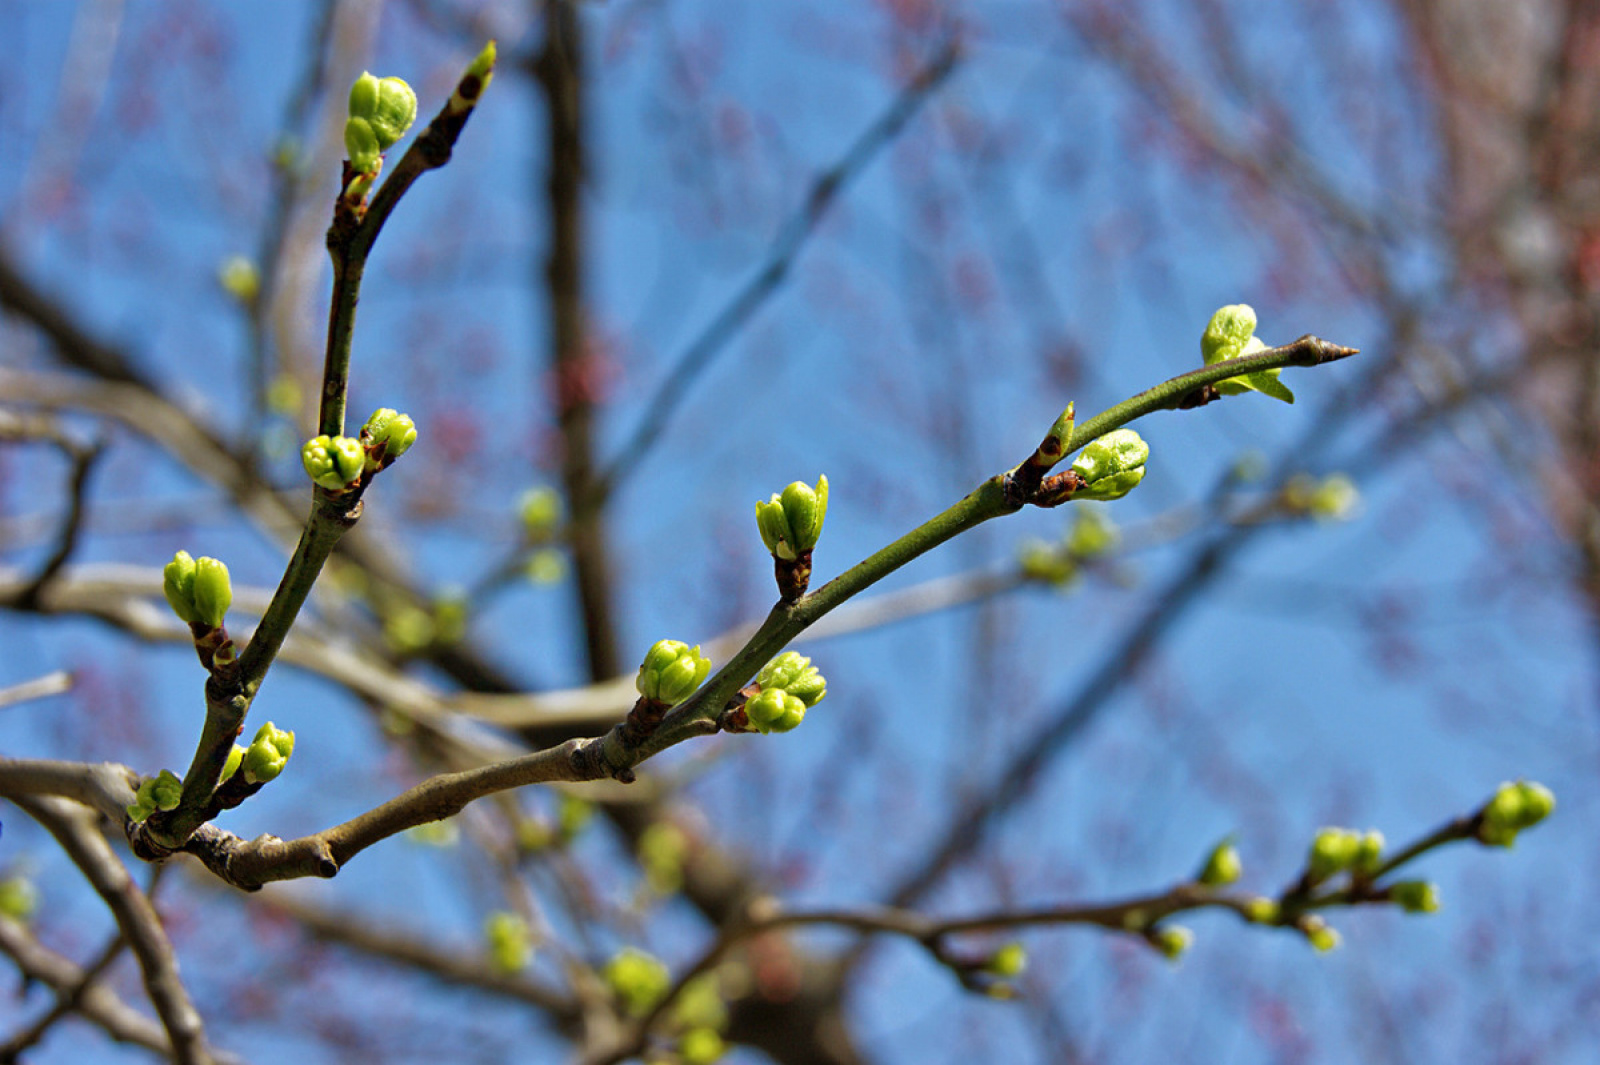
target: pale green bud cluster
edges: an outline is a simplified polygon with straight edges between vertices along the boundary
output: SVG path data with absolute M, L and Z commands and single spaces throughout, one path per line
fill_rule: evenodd
M 361 440 L 364 445 L 364 469 L 369 472 L 382 468 L 405 453 L 417 440 L 417 430 L 410 416 L 389 408 L 379 408 L 368 419 L 361 432 Z
M 1242 862 L 1231 836 L 1220 841 L 1209 854 L 1197 878 L 1198 882 L 1210 886 L 1225 886 L 1237 882 L 1242 874 Z
M 787 732 L 798 726 L 808 710 L 826 696 L 826 680 L 812 664 L 810 659 L 792 651 L 785 651 L 767 664 L 758 675 L 756 681 L 762 690 L 746 702 L 744 709 L 750 724 L 762 733 Z
M 1244 915 L 1248 921 L 1259 924 L 1273 924 L 1279 920 L 1281 913 L 1281 908 L 1275 900 L 1262 896 L 1257 896 L 1248 900 L 1244 905 Z
M 365 468 L 366 456 L 359 439 L 341 436 L 331 437 L 325 434 L 309 439 L 302 448 L 302 459 L 305 470 L 317 485 L 334 492 L 344 491 L 359 481 Z
M 643 698 L 672 706 L 691 696 L 709 674 L 711 666 L 710 660 L 702 656 L 698 644 L 692 647 L 677 640 L 660 640 L 651 647 L 640 668 L 636 681 L 636 689 Z
M 487 917 L 484 924 L 484 934 L 491 964 L 497 971 L 507 974 L 515 973 L 526 967 L 531 960 L 533 952 L 533 941 L 527 922 L 518 914 L 507 911 L 496 911 Z
M 414 122 L 417 111 L 417 98 L 410 86 L 398 77 L 378 78 L 365 71 L 351 86 L 349 98 L 349 116 L 343 133 L 352 169 L 361 173 L 374 174 L 379 168 L 381 154 L 398 141 Z
M 232 599 L 231 581 L 227 566 L 217 559 L 204 556 L 197 560 L 181 549 L 163 569 L 163 592 L 175 614 L 186 623 L 213 629 L 221 627 Z
M 1319 882 L 1348 870 L 1358 876 L 1369 875 L 1378 868 L 1385 840 L 1381 832 L 1371 831 L 1364 833 L 1345 828 L 1330 827 L 1319 830 L 1314 838 L 1308 855 L 1307 872 L 1312 882 Z
M 1107 433 L 1088 444 L 1072 462 L 1071 468 L 1085 483 L 1073 493 L 1073 499 L 1109 501 L 1122 498 L 1142 481 L 1150 449 L 1135 430 L 1123 428 Z
M 1212 317 L 1202 337 L 1201 343 L 1204 365 L 1209 365 L 1267 349 L 1267 345 L 1253 335 L 1257 324 L 1256 312 L 1248 304 L 1222 306 Z M 1276 368 L 1224 380 L 1216 385 L 1217 391 L 1224 395 L 1234 395 L 1249 391 L 1256 391 L 1288 403 L 1294 403 L 1293 393 L 1279 380 L 1280 370 Z
M 768 502 L 755 503 L 758 527 L 764 543 L 772 556 L 785 561 L 794 561 L 800 554 L 814 550 L 824 523 L 828 499 L 828 482 L 826 476 L 821 476 L 815 489 L 801 482 L 793 482 L 779 494 L 772 495 Z
M 1429 881 L 1401 881 L 1389 886 L 1388 897 L 1406 912 L 1413 913 L 1434 913 L 1440 909 L 1440 904 L 1437 886 Z
M 135 801 L 125 809 L 130 821 L 141 822 L 157 811 L 174 810 L 180 802 L 183 782 L 169 770 L 162 770 L 157 777 L 144 778 L 136 792 Z
M 295 734 L 291 731 L 278 729 L 269 720 L 259 728 L 251 744 L 241 757 L 241 761 L 246 781 L 251 784 L 266 783 L 274 779 L 282 772 L 294 750 Z
M 1478 839 L 1485 844 L 1511 847 L 1520 831 L 1538 824 L 1552 813 L 1555 807 L 1555 799 L 1550 790 L 1535 782 L 1520 781 L 1503 783 L 1482 811 Z
M 1070 585 L 1079 574 L 1081 564 L 1105 555 L 1115 547 L 1120 533 L 1101 508 L 1086 507 L 1079 510 L 1076 519 L 1063 540 L 1053 544 L 1037 539 L 1026 540 L 1019 547 L 1019 566 L 1023 575 L 1031 580 L 1063 587 Z
M 652 955 L 630 947 L 622 950 L 605 965 L 601 975 L 607 985 L 621 1002 L 630 1015 L 637 1017 L 647 1014 L 670 988 L 670 975 L 666 965 Z
M 685 1040 L 697 1030 L 708 1031 L 714 1034 L 726 1028 L 729 1018 L 718 973 L 710 970 L 686 982 L 675 999 L 671 1011 L 671 1018 L 674 1026 L 685 1031 Z

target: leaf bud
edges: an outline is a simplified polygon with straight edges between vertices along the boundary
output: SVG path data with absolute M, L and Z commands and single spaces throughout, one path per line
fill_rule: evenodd
M 1388 888 L 1388 897 L 1407 913 L 1434 913 L 1440 909 L 1437 886 L 1429 881 L 1412 880 L 1396 882 Z
M 417 430 L 410 416 L 389 408 L 380 408 L 374 412 L 363 427 L 361 439 L 365 446 L 364 470 L 370 471 L 382 468 L 405 453 L 417 440 Z
M 1253 308 L 1245 304 L 1223 306 L 1213 315 L 1202 337 L 1201 344 L 1204 364 L 1208 366 L 1266 349 L 1265 343 L 1253 336 L 1258 321 Z M 1248 391 L 1256 391 L 1288 403 L 1294 403 L 1293 393 L 1278 380 L 1281 369 L 1276 368 L 1224 380 L 1216 385 L 1217 391 L 1224 395 L 1236 395 Z
M 195 561 L 192 590 L 194 609 L 197 622 L 213 629 L 221 627 L 232 599 L 231 581 L 227 566 L 218 559 L 203 556 Z
M 1020 942 L 1012 941 L 1000 946 L 984 963 L 984 970 L 988 973 L 1001 978 L 1011 978 L 1020 975 L 1026 967 L 1027 961 L 1026 950 Z
M 518 914 L 508 911 L 495 911 L 487 917 L 484 924 L 484 936 L 488 946 L 490 961 L 494 969 L 505 974 L 515 973 L 526 967 L 531 959 L 533 951 L 532 938 L 526 921 Z
M 1477 838 L 1485 844 L 1509 847 L 1513 845 L 1519 832 L 1544 820 L 1555 809 L 1554 795 L 1541 784 L 1525 781 L 1503 783 L 1481 812 Z
M 1329 826 L 1318 831 L 1311 845 L 1307 867 L 1308 876 L 1314 882 L 1319 882 L 1348 869 L 1355 863 L 1361 847 L 1361 836 L 1352 830 Z
M 804 718 L 807 707 L 801 699 L 780 688 L 763 689 L 745 703 L 744 709 L 749 723 L 761 733 L 786 732 L 798 726 Z
M 698 644 L 692 647 L 678 640 L 659 640 L 651 647 L 640 667 L 636 682 L 636 688 L 640 695 L 647 699 L 673 706 L 692 695 L 710 673 L 710 660 L 702 656 Z
M 648 953 L 630 947 L 621 951 L 606 964 L 602 971 L 602 978 L 632 1016 L 644 1016 L 670 988 L 670 974 L 665 964 Z
M 1171 961 L 1178 961 L 1191 946 L 1193 941 L 1193 932 L 1185 926 L 1168 924 L 1148 931 L 1149 942 Z
M 1072 463 L 1071 468 L 1085 483 L 1073 493 L 1073 499 L 1110 501 L 1123 497 L 1143 480 L 1149 448 L 1136 431 L 1124 428 L 1108 433 L 1087 445 Z
M 316 484 L 331 491 L 343 491 L 358 481 L 365 467 L 365 453 L 359 441 L 350 437 L 321 435 L 307 441 L 302 450 L 302 461 L 307 473 Z
M 826 680 L 811 663 L 811 659 L 792 651 L 786 651 L 777 656 L 764 667 L 757 676 L 757 682 L 763 690 L 780 689 L 800 699 L 808 710 L 826 695 Z
M 163 592 L 174 613 L 187 624 L 197 624 L 198 618 L 194 603 L 195 560 L 185 551 L 179 550 L 163 570 Z
M 1236 883 L 1242 874 L 1242 863 L 1231 836 L 1219 842 L 1209 854 L 1197 878 L 1198 882 L 1210 886 L 1224 886 Z
M 269 721 L 261 726 L 243 757 L 242 761 L 246 782 L 253 784 L 270 782 L 282 772 L 294 750 L 295 734 L 291 731 L 278 729 Z

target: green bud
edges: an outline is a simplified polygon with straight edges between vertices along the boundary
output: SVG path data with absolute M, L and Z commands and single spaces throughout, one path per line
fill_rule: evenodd
M 777 656 L 764 667 L 757 676 L 757 682 L 763 690 L 780 689 L 798 698 L 808 710 L 826 695 L 826 680 L 811 663 L 811 659 L 792 651 L 786 651 Z
M 1020 942 L 1013 941 L 1003 945 L 994 952 L 984 964 L 984 970 L 992 975 L 1003 978 L 1017 977 L 1026 969 L 1027 959 L 1026 950 Z
M 801 699 L 779 688 L 765 689 L 747 701 L 744 708 L 749 723 L 761 733 L 786 732 L 798 726 L 804 718 L 807 707 Z
M 560 495 L 551 487 L 541 486 L 530 489 L 523 493 L 518 502 L 518 514 L 529 542 L 541 543 L 550 540 L 563 519 L 563 505 Z
M 625 1007 L 628 1013 L 636 1017 L 645 1015 L 670 988 L 670 976 L 666 965 L 656 958 L 635 948 L 625 948 L 610 960 L 602 970 L 602 978 Z
M 1350 829 L 1330 827 L 1319 830 L 1311 845 L 1307 868 L 1310 878 L 1314 881 L 1321 881 L 1350 868 L 1355 862 L 1361 847 L 1361 836 Z
M 239 303 L 247 307 L 254 304 L 260 293 L 260 277 L 259 272 L 252 260 L 240 255 L 228 257 L 218 268 L 218 281 L 224 291 Z
M 563 793 L 559 796 L 557 818 L 559 836 L 561 840 L 570 842 L 581 832 L 592 819 L 595 811 L 593 804 L 586 800 L 570 793 Z
M 164 811 L 175 809 L 181 800 L 182 781 L 169 770 L 163 770 L 155 777 L 148 777 L 142 780 L 136 792 L 135 802 L 127 807 L 128 817 L 134 821 L 143 821 L 158 810 Z
M 1178 925 L 1164 925 L 1148 932 L 1150 942 L 1169 960 L 1176 961 L 1189 949 L 1193 941 L 1193 932 L 1186 927 Z
M 1504 783 L 1482 810 L 1478 838 L 1486 844 L 1511 847 L 1521 830 L 1531 827 L 1548 817 L 1555 807 L 1554 795 L 1542 785 L 1534 782 L 1519 781 Z
M 1440 909 L 1437 886 L 1429 881 L 1402 881 L 1389 886 L 1388 897 L 1407 913 L 1434 913 Z
M 199 619 L 194 603 L 195 560 L 185 551 L 179 550 L 163 570 L 163 592 L 175 614 L 188 625 L 198 623 Z
M 686 1030 L 679 1040 L 678 1049 L 678 1058 L 685 1065 L 709 1065 L 723 1057 L 727 1050 L 727 1046 L 721 1035 L 713 1028 L 701 1027 Z
M 224 782 L 232 778 L 242 764 L 246 749 L 238 744 L 233 744 L 220 776 L 220 780 Z
M 1316 520 L 1326 522 L 1346 521 L 1354 515 L 1360 503 L 1360 494 L 1352 479 L 1341 473 L 1335 473 L 1324 477 L 1314 490 L 1309 501 L 1309 512 Z
M 448 103 L 450 114 L 458 114 L 475 106 L 477 102 L 492 80 L 496 59 L 496 45 L 494 40 L 490 40 L 485 47 L 464 72 Z
M 526 921 L 518 914 L 507 911 L 495 911 L 487 917 L 484 924 L 484 934 L 488 947 L 491 964 L 497 971 L 507 974 L 518 972 L 527 966 L 532 957 L 533 949 L 532 938 Z
M 1119 540 L 1119 533 L 1115 525 L 1101 508 L 1080 508 L 1066 540 L 1067 551 L 1074 559 L 1089 560 L 1100 557 L 1114 548 Z
M 1306 937 L 1315 950 L 1323 954 L 1335 949 L 1341 944 L 1341 938 L 1338 932 L 1329 926 L 1323 918 L 1314 914 L 1307 914 L 1298 919 L 1296 926 Z
M 226 565 L 217 559 L 203 556 L 194 562 L 193 600 L 197 621 L 213 629 L 221 627 L 227 610 L 231 604 L 232 596 L 230 576 Z
M 1210 853 L 1197 879 L 1200 883 L 1210 886 L 1224 886 L 1236 883 L 1242 874 L 1242 863 L 1231 836 L 1217 844 Z
M 636 681 L 636 688 L 641 696 L 670 706 L 675 705 L 692 695 L 709 674 L 711 666 L 709 659 L 702 656 L 698 645 L 692 647 L 677 640 L 660 640 L 652 646 L 640 668 Z
M 1115 430 L 1088 444 L 1070 466 L 1086 483 L 1072 495 L 1077 500 L 1113 500 L 1121 498 L 1142 481 L 1150 448 L 1134 430 L 1124 428 Z
M 1267 345 L 1253 335 L 1257 323 L 1256 314 L 1248 304 L 1224 306 L 1213 315 L 1201 339 L 1203 361 L 1207 366 L 1265 349 Z M 1246 391 L 1257 391 L 1289 403 L 1295 402 L 1292 392 L 1278 380 L 1281 369 L 1272 369 L 1225 380 L 1216 385 L 1217 391 L 1225 395 L 1241 394 Z
M 1064 587 L 1072 582 L 1078 573 L 1078 564 L 1067 552 L 1063 552 L 1059 547 L 1037 539 L 1028 539 L 1019 546 L 1019 566 L 1023 575 L 1033 581 Z
M 686 982 L 675 999 L 671 1012 L 673 1024 L 681 1030 L 700 1029 L 723 1030 L 729 1022 L 727 1007 L 723 996 L 720 977 L 716 971 L 708 971 Z
M 1376 830 L 1370 830 L 1358 837 L 1358 842 L 1351 868 L 1359 876 L 1370 876 L 1382 863 L 1382 853 L 1385 843 L 1385 839 L 1382 833 Z
M 331 491 L 342 491 L 358 481 L 362 474 L 366 460 L 365 453 L 359 441 L 350 437 L 321 435 L 308 440 L 302 449 L 302 460 L 307 473 L 316 484 Z
M 1059 460 L 1065 453 L 1070 444 L 1075 425 L 1075 403 L 1070 403 L 1056 421 L 1038 449 L 1044 457 L 1052 462 Z
M 1258 896 L 1246 901 L 1244 908 L 1244 915 L 1251 922 L 1261 924 L 1275 924 L 1279 918 L 1281 911 L 1278 903 L 1270 898 Z
M 533 552 L 529 557 L 524 568 L 524 574 L 530 582 L 539 585 L 549 585 L 557 583 L 565 578 L 567 571 L 566 557 L 559 551 L 552 548 Z
M 38 893 L 32 881 L 25 876 L 13 875 L 0 880 L 0 915 L 20 923 L 26 923 L 37 909 Z
M 640 834 L 636 847 L 639 863 L 647 884 L 655 894 L 665 896 L 677 892 L 682 886 L 684 864 L 688 857 L 689 841 L 681 829 L 669 822 L 658 821 L 651 824 Z
M 365 443 L 364 469 L 368 471 L 375 470 L 405 453 L 417 440 L 417 430 L 410 416 L 389 408 L 380 408 L 374 412 L 363 427 L 361 438 Z
M 270 782 L 280 774 L 293 752 L 295 737 L 292 731 L 278 729 L 269 721 L 261 726 L 243 757 L 242 762 L 246 781 L 251 784 Z
M 364 72 L 350 88 L 350 117 L 344 125 L 344 146 L 350 153 L 350 168 L 367 174 L 378 170 L 378 156 L 395 144 L 416 121 L 416 93 L 400 78 L 378 78 Z
M 801 553 L 815 549 L 825 518 L 828 498 L 828 480 L 822 475 L 815 489 L 801 482 L 793 482 L 780 493 L 773 495 L 768 502 L 756 504 L 758 528 L 769 552 L 779 559 L 792 562 Z

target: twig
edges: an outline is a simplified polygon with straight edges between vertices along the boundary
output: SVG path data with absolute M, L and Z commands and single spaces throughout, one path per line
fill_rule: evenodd
M 22 682 L 0 689 L 0 708 L 63 693 L 71 689 L 73 681 L 72 674 L 59 670 L 28 681 Z
M 97 827 L 92 812 L 69 800 L 40 796 L 11 796 L 11 800 L 49 831 L 107 905 L 140 966 L 148 996 L 171 1041 L 173 1060 L 180 1065 L 212 1065 L 214 1060 L 206 1043 L 203 1023 L 179 976 L 173 949 L 159 917 L 147 897 L 139 890 Z
M 126 942 L 119 933 L 114 935 L 92 962 L 83 969 L 77 980 L 64 989 L 58 989 L 57 1002 L 35 1022 L 17 1033 L 0 1047 L 0 1065 L 15 1065 L 23 1052 L 39 1043 L 54 1025 L 69 1015 L 80 1010 L 86 997 L 96 982 L 125 948 Z

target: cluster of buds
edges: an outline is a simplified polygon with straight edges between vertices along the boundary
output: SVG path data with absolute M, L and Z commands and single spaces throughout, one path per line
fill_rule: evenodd
M 1555 799 L 1552 793 L 1541 784 L 1527 781 L 1504 782 L 1478 815 L 1476 836 L 1483 844 L 1511 847 L 1520 831 L 1538 824 L 1550 815 L 1555 807 Z
M 1023 542 L 1019 549 L 1019 566 L 1023 575 L 1030 580 L 1065 588 L 1074 582 L 1083 564 L 1101 558 L 1116 547 L 1119 537 L 1118 529 L 1100 508 L 1083 508 L 1063 539 L 1053 543 L 1032 539 Z
M 526 967 L 533 957 L 533 943 L 531 933 L 527 923 L 520 915 L 507 911 L 496 911 L 487 917 L 484 924 L 484 934 L 491 964 L 496 971 L 506 974 L 516 973 Z
M 277 729 L 273 722 L 268 721 L 260 727 L 248 748 L 234 744 L 220 776 L 223 781 L 230 780 L 242 767 L 245 781 L 249 785 L 264 784 L 276 778 L 282 772 L 294 749 L 295 735 L 292 731 Z
M 806 712 L 826 695 L 826 680 L 812 664 L 810 659 L 792 651 L 786 651 L 776 657 L 761 670 L 755 681 L 760 690 L 746 702 L 743 709 L 750 726 L 763 734 L 789 731 L 801 724 Z
M 607 962 L 602 971 L 603 980 L 631 1016 L 640 1017 L 648 1013 L 670 988 L 670 974 L 665 964 L 650 954 L 630 947 L 623 950 Z
M 1363 833 L 1346 828 L 1328 827 L 1318 831 L 1310 847 L 1306 870 L 1307 881 L 1316 884 L 1347 870 L 1356 878 L 1368 878 L 1379 868 L 1385 840 L 1381 832 L 1374 830 Z
M 304 468 L 315 484 L 331 492 L 343 492 L 359 487 L 365 477 L 387 468 L 417 441 L 417 428 L 410 416 L 389 408 L 379 408 L 365 423 L 358 438 L 322 435 L 310 439 L 303 445 L 301 455 Z
M 181 549 L 163 569 L 163 592 L 175 614 L 191 627 L 208 631 L 220 629 L 232 600 L 231 580 L 227 566 L 219 560 L 204 556 L 197 560 Z
M 1256 312 L 1248 304 L 1223 306 L 1213 315 L 1202 337 L 1201 344 L 1204 364 L 1208 366 L 1267 349 L 1267 345 L 1253 334 L 1257 324 Z M 1288 403 L 1294 403 L 1293 393 L 1279 380 L 1281 370 L 1275 368 L 1224 380 L 1215 386 L 1218 394 L 1235 395 L 1250 391 L 1256 391 Z
M 691 646 L 677 640 L 659 640 L 651 647 L 640 667 L 636 682 L 636 689 L 642 698 L 670 708 L 691 696 L 709 674 L 711 666 L 710 660 L 700 654 L 699 645 Z
M 398 77 L 379 78 L 366 71 L 351 86 L 344 137 L 353 178 L 345 194 L 350 200 L 360 200 L 365 195 L 382 166 L 382 153 L 399 141 L 414 122 L 417 111 L 417 98 L 410 86 Z
M 782 601 L 791 602 L 803 595 L 809 583 L 812 552 L 820 536 L 826 514 L 829 488 L 826 476 L 820 476 L 816 488 L 794 481 L 768 501 L 755 503 L 758 529 L 767 549 L 774 559 L 776 577 Z

